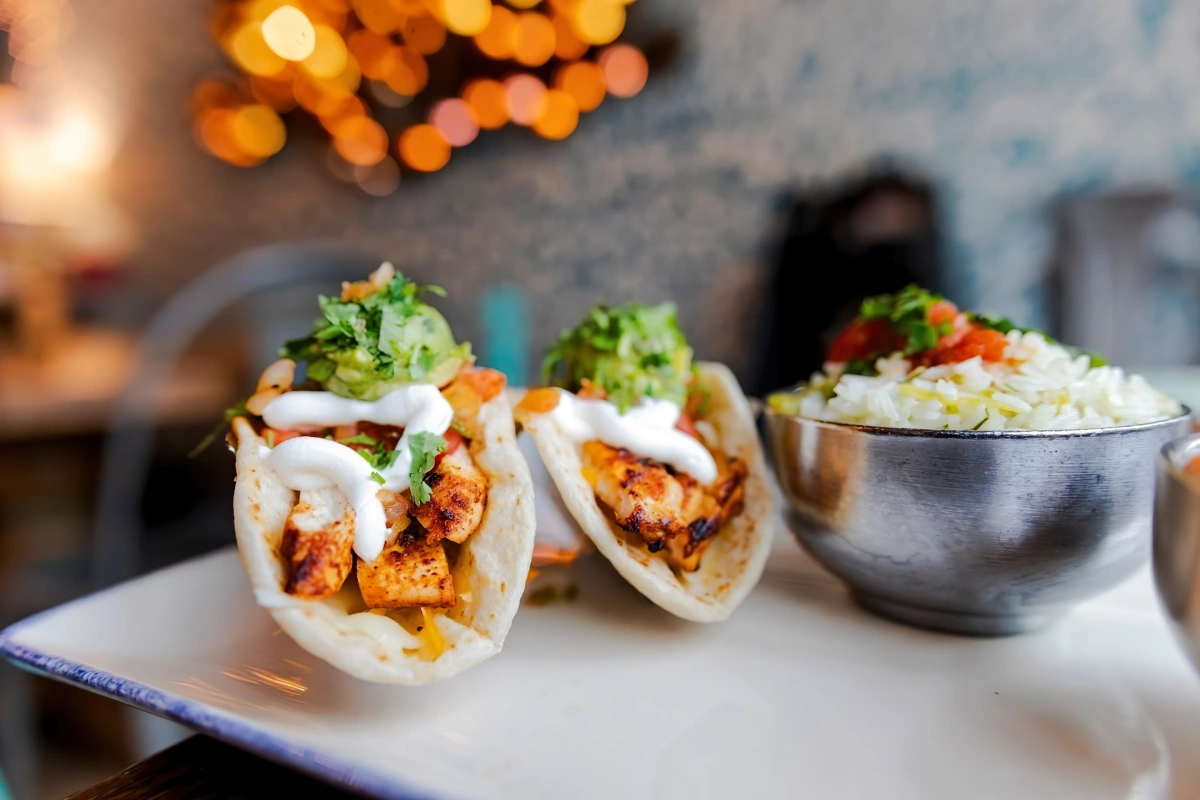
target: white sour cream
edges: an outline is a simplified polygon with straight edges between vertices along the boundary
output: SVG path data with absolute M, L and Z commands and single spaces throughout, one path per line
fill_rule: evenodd
M 717 466 L 711 454 L 698 440 L 674 428 L 682 413 L 681 407 L 668 400 L 645 398 L 622 415 L 616 405 L 606 400 L 583 399 L 560 389 L 559 403 L 550 413 L 567 436 L 577 443 L 598 440 L 610 446 L 628 449 L 639 456 L 647 457 L 666 464 L 704 484 L 712 483 L 717 477 Z
M 364 421 L 405 428 L 396 446 L 397 458 L 393 465 L 380 473 L 384 480 L 383 487 L 398 493 L 409 488 L 412 457 L 409 446 L 411 436 L 423 431 L 443 435 L 453 419 L 453 409 L 437 388 L 427 384 L 415 384 L 400 388 L 373 402 L 347 399 L 328 392 L 287 392 L 269 403 L 263 411 L 263 418 L 269 427 L 282 430 L 304 427 L 331 427 Z M 388 534 L 384 509 L 376 495 L 381 486 L 372 476 L 374 469 L 355 450 L 343 444 L 317 437 L 301 436 L 284 441 L 270 451 L 267 459 L 286 487 L 299 491 L 335 486 L 345 495 L 355 512 L 354 551 L 365 561 L 375 561 L 387 542 Z

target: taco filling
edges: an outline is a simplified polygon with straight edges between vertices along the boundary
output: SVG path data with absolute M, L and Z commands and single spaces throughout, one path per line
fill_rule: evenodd
M 385 264 L 366 281 L 343 284 L 340 298 L 320 297 L 321 316 L 309 336 L 286 343 L 279 360 L 266 369 L 243 410 L 264 443 L 263 460 L 296 496 L 279 544 L 287 595 L 306 600 L 324 600 L 338 594 L 349 579 L 355 581 L 364 607 L 391 616 L 413 635 L 424 631 L 422 656 L 436 659 L 438 647 L 425 647 L 438 628 L 429 624 L 431 609 L 450 609 L 469 597 L 469 586 L 456 586 L 452 571 L 459 549 L 481 524 L 488 501 L 489 479 L 477 463 L 480 407 L 503 393 L 504 374 L 474 367 L 469 343 L 457 344 L 443 315 L 420 299 L 426 293 L 443 294 L 438 287 L 420 287 Z M 306 380 L 294 387 L 297 364 L 305 364 Z
M 580 449 L 581 474 L 594 491 L 598 503 L 611 521 L 678 572 L 696 572 L 706 550 L 728 521 L 741 513 L 748 470 L 746 462 L 725 452 L 717 429 L 705 419 L 709 398 L 692 365 L 692 351 L 678 325 L 674 304 L 651 306 L 632 303 L 617 309 L 602 305 L 593 308 L 578 327 L 564 331 L 543 362 L 543 382 L 552 385 L 529 391 L 518 406 L 518 415 L 547 414 Z

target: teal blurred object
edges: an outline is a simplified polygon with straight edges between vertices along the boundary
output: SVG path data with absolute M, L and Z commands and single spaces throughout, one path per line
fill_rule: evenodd
M 0 772 L 0 800 L 12 800 L 12 796 L 8 788 L 4 778 L 3 772 Z
M 480 345 L 480 363 L 484 365 L 504 372 L 512 386 L 525 386 L 529 377 L 529 322 L 527 300 L 521 288 L 512 284 L 500 284 L 485 291 L 481 303 L 480 313 L 483 330 L 483 336 Z

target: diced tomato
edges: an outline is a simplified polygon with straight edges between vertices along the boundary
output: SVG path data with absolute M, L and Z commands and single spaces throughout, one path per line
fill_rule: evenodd
M 688 413 L 684 412 L 681 415 L 675 426 L 675 428 L 685 433 L 694 438 L 699 439 L 698 433 L 695 428 L 693 419 Z
M 435 467 L 440 464 L 443 459 L 459 448 L 464 442 L 464 438 L 459 432 L 450 427 L 442 436 L 446 441 L 447 445 L 445 451 L 435 458 Z
M 986 362 L 997 362 L 1003 360 L 1008 343 L 1006 337 L 997 330 L 975 327 L 968 330 L 956 344 L 948 347 L 940 346 L 927 354 L 927 358 L 923 360 L 932 365 L 958 363 L 979 356 Z
M 273 440 L 276 445 L 289 439 L 296 438 L 302 436 L 311 435 L 303 431 L 291 429 L 285 430 L 271 429 L 264 430 L 264 439 L 269 431 L 273 434 Z
M 831 345 L 828 356 L 829 361 L 842 363 L 855 359 L 864 359 L 880 354 L 890 353 L 896 348 L 897 340 L 886 321 L 881 319 L 873 319 L 866 321 L 854 321 L 842 330 Z
M 958 309 L 952 302 L 943 300 L 935 303 L 930 307 L 927 316 L 929 323 L 935 326 L 949 322 L 953 323 L 958 314 Z
M 463 370 L 457 378 L 473 389 L 482 402 L 487 402 L 497 396 L 504 390 L 506 383 L 506 376 L 497 370 L 485 368 L 474 368 L 467 370 Z

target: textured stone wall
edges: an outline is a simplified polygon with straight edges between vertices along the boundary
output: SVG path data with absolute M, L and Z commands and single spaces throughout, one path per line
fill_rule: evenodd
M 956 297 L 1025 318 L 1038 319 L 1051 232 L 1043 213 L 1056 198 L 1090 189 L 1200 180 L 1200 4 L 1155 0 L 770 0 L 637 0 L 631 38 L 669 30 L 678 36 L 679 52 L 636 99 L 608 103 L 583 119 L 578 132 L 564 142 L 547 144 L 518 129 L 486 135 L 429 179 L 407 181 L 393 197 L 376 201 L 338 184 L 323 171 L 319 141 L 300 136 L 266 166 L 244 172 L 209 159 L 192 143 L 184 104 L 191 84 L 222 61 L 206 30 L 206 0 L 75 0 L 78 19 L 72 56 L 88 66 L 88 82 L 120 111 L 127 138 L 111 174 L 111 189 L 139 238 L 132 262 L 137 276 L 160 295 L 221 258 L 258 243 L 312 236 L 337 237 L 384 254 L 421 278 L 435 277 L 451 291 L 450 317 L 467 334 L 478 335 L 478 307 L 488 286 L 516 283 L 528 291 L 533 343 L 542 343 L 595 298 L 678 299 L 700 355 L 729 361 L 745 376 L 753 361 L 746 348 L 756 330 L 783 190 L 844 172 L 882 154 L 898 157 L 931 177 L 944 194 Z

